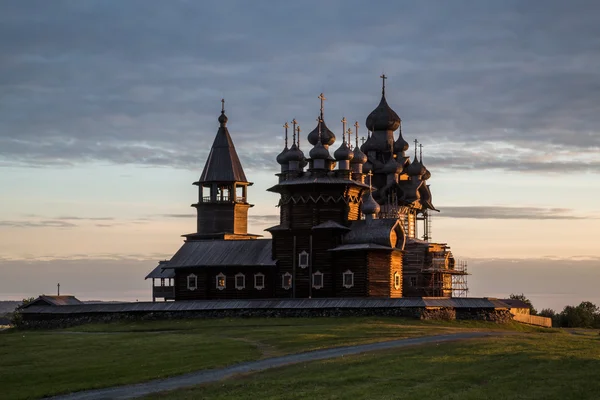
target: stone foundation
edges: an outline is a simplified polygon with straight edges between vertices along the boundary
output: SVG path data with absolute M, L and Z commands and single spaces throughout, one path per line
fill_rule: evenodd
M 62 313 L 47 313 L 41 314 L 29 313 L 23 314 L 23 320 L 18 328 L 33 329 L 42 329 L 63 328 L 90 323 L 108 323 L 118 321 L 134 321 L 184 319 L 233 318 L 299 318 L 332 317 L 382 316 L 391 317 L 402 317 L 426 320 L 479 320 L 506 323 L 512 321 L 512 316 L 508 310 L 485 309 L 423 308 L 419 307 L 401 308 L 326 308 L 264 309 L 227 309 L 184 311 L 166 311 L 150 312 L 146 311 L 134 312 L 103 312 L 66 314 Z

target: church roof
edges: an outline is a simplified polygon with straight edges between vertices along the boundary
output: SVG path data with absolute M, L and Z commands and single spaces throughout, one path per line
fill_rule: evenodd
M 404 249 L 405 239 L 403 229 L 397 219 L 376 219 L 372 220 L 360 220 L 352 222 L 350 231 L 343 238 L 343 244 L 348 245 L 369 244 L 373 244 L 390 248 L 396 248 L 400 250 Z
M 198 183 L 207 182 L 248 182 L 231 137 L 226 126 L 227 118 L 222 110 L 222 114 L 219 118 L 220 126 L 215 138 L 203 171 Z
M 216 266 L 268 266 L 275 265 L 276 261 L 272 259 L 272 240 L 268 239 L 259 239 L 255 240 L 220 240 L 192 241 L 184 243 L 167 264 L 165 268 L 203 267 Z
M 312 230 L 329 229 L 334 229 L 349 230 L 351 229 L 334 221 L 330 220 L 329 220 L 325 222 L 312 227 Z
M 277 192 L 279 188 L 287 186 L 303 185 L 318 184 L 326 184 L 330 185 L 337 184 L 341 184 L 357 186 L 365 188 L 369 188 L 369 186 L 365 184 L 358 181 L 343 178 L 339 178 L 332 176 L 323 176 L 306 175 L 296 178 L 291 178 L 284 181 L 280 182 L 276 185 L 266 190 L 276 192 Z

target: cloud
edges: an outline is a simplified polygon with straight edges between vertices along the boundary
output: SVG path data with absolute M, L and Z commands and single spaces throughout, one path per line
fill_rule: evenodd
M 21 228 L 73 228 L 77 226 L 77 225 L 66 221 L 56 220 L 25 221 L 5 220 L 0 221 L 0 227 Z
M 433 215 L 437 218 L 461 218 L 484 219 L 507 219 L 530 220 L 561 220 L 566 219 L 570 220 L 595 218 L 588 216 L 585 217 L 572 215 L 573 209 L 564 208 L 519 207 L 491 206 L 449 206 L 445 207 L 440 207 L 441 212 Z
M 248 220 L 250 224 L 264 225 L 267 224 L 275 225 L 279 223 L 280 217 L 279 215 L 255 215 L 251 214 L 248 216 Z
M 113 217 L 96 217 L 66 216 L 50 217 L 33 214 L 23 214 L 24 219 L 18 220 L 0 220 L 0 227 L 25 228 L 75 228 L 82 225 L 92 224 L 97 227 L 102 228 L 106 228 L 131 224 L 140 224 L 145 223 L 148 221 L 136 220 L 127 220 L 129 219 L 118 220 Z
M 303 127 L 303 138 L 313 127 L 318 108 L 317 93 L 327 94 L 325 119 L 337 134 L 341 115 L 361 123 L 378 102 L 380 73 L 384 69 L 388 77 L 388 101 L 402 118 L 406 140 L 416 137 L 425 144 L 447 143 L 430 161 L 454 169 L 504 169 L 513 171 L 560 172 L 565 168 L 598 172 L 600 160 L 579 154 L 561 162 L 476 157 L 464 160 L 465 149 L 487 152 L 489 142 L 507 143 L 541 157 L 549 151 L 564 149 L 592 152 L 600 150 L 600 115 L 597 111 L 600 95 L 600 42 L 593 40 L 600 32 L 595 16 L 600 10 L 600 4 L 592 1 L 474 3 L 470 1 L 386 4 L 385 10 L 355 1 L 250 4 L 242 1 L 187 2 L 134 1 L 98 1 L 12 2 L 0 6 L 0 166 L 68 166 L 95 161 L 199 169 L 216 131 L 220 97 L 225 97 L 230 129 L 244 165 L 249 169 L 276 169 L 274 158 L 282 146 L 282 123 L 295 117 Z
M 162 214 L 158 217 L 167 218 L 177 218 L 175 219 L 182 218 L 196 218 L 196 216 L 195 214 L 183 213 L 171 213 L 169 214 Z

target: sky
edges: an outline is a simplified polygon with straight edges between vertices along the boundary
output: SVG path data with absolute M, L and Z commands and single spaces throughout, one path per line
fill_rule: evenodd
M 0 299 L 14 299 L 54 292 L 59 281 L 63 291 L 85 299 L 149 300 L 150 284 L 142 279 L 160 260 L 169 258 L 182 244 L 181 235 L 195 231 L 194 204 L 198 190 L 190 184 L 199 177 L 218 126 L 221 98 L 225 99 L 228 126 L 248 178 L 255 183 L 250 189 L 250 232 L 261 234 L 277 220 L 277 196 L 264 190 L 276 183 L 276 156 L 283 147 L 283 124 L 296 118 L 305 134 L 314 128 L 319 110 L 319 93 L 325 93 L 325 121 L 340 138 L 343 117 L 362 126 L 360 133 L 366 137 L 365 118 L 379 104 L 381 73 L 387 74 L 386 91 L 388 102 L 403 120 L 403 135 L 410 144 L 416 138 L 423 146 L 424 163 L 432 173 L 430 181 L 434 204 L 441 212 L 433 216 L 432 240 L 448 243 L 456 257 L 468 261 L 470 295 L 503 297 L 524 292 L 538 306 L 558 309 L 587 299 L 600 305 L 600 292 L 593 283 L 600 279 L 600 204 L 600 28 L 597 22 L 600 6 L 597 1 L 376 1 L 329 0 L 293 2 L 108 0 L 0 1 Z

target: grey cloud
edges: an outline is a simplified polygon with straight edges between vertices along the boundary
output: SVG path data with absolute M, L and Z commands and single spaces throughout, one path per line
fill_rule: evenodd
M 493 206 L 451 206 L 443 207 L 442 205 L 440 214 L 434 214 L 434 218 L 438 217 L 443 218 L 462 218 L 485 219 L 517 219 L 522 220 L 526 219 L 533 220 L 541 220 L 584 219 L 595 218 L 588 216 L 584 217 L 573 215 L 573 210 L 566 208 L 551 208 L 529 207 L 515 207 Z
M 0 222 L 0 227 L 23 228 L 49 228 L 47 227 L 56 228 L 73 228 L 77 226 L 77 225 L 66 221 L 56 220 L 27 221 L 17 221 L 5 220 Z
M 68 216 L 60 216 L 56 218 L 57 220 L 74 221 L 112 221 L 116 218 L 110 217 L 88 217 Z
M 167 218 L 194 218 L 197 216 L 194 214 L 176 213 L 172 213 L 170 214 L 164 214 L 160 215 L 160 217 Z
M 337 134 L 341 115 L 362 122 L 378 102 L 378 77 L 383 69 L 388 75 L 388 101 L 404 120 L 405 138 L 418 137 L 423 143 L 469 143 L 469 148 L 484 148 L 489 141 L 512 143 L 537 154 L 553 146 L 575 149 L 600 149 L 598 102 L 600 98 L 600 31 L 595 20 L 600 5 L 594 1 L 478 3 L 467 1 L 429 3 L 396 2 L 385 6 L 386 11 L 357 2 L 335 1 L 294 4 L 275 2 L 249 6 L 246 2 L 126 1 L 56 2 L 4 3 L 0 9 L 0 165 L 69 165 L 100 160 L 121 164 L 129 163 L 199 169 L 216 130 L 220 98 L 225 95 L 230 128 L 245 167 L 261 169 L 275 169 L 274 157 L 281 146 L 281 123 L 296 116 L 305 134 L 312 129 L 318 109 L 317 94 L 323 90 L 327 94 L 326 119 Z M 543 172 L 554 167 L 541 163 L 528 165 L 483 160 L 473 168 L 527 169 Z M 456 146 L 449 146 L 436 156 L 450 168 L 463 169 L 470 165 L 448 160 L 456 155 Z M 598 172 L 598 159 L 581 167 Z

